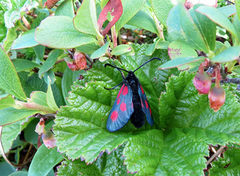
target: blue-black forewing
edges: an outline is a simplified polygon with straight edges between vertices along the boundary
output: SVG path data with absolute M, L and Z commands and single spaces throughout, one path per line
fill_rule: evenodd
M 154 121 L 152 115 L 151 109 L 148 102 L 147 98 L 141 85 L 139 84 L 138 88 L 138 92 L 140 97 L 142 109 L 143 112 L 145 113 L 146 117 L 147 120 L 150 125 L 153 125 Z
M 132 99 L 133 94 L 132 91 L 131 87 L 126 83 L 124 83 L 121 88 L 115 101 L 108 118 L 107 125 L 107 129 L 111 132 L 116 131 L 123 127 L 125 125 L 126 125 L 130 118 L 134 110 L 133 108 Z

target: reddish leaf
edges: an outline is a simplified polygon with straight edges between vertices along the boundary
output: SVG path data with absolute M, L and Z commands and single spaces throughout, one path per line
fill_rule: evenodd
M 123 12 L 123 8 L 121 0 L 109 0 L 108 2 L 101 12 L 99 16 L 98 22 L 99 30 L 103 36 L 105 36 L 111 28 L 118 20 L 121 16 Z M 101 30 L 103 24 L 107 19 L 108 12 L 111 12 L 111 16 L 114 16 L 112 20 L 109 23 L 106 28 L 102 31 Z
M 49 10 L 50 9 L 54 7 L 54 6 L 59 0 L 48 0 L 44 3 L 44 7 L 47 6 Z

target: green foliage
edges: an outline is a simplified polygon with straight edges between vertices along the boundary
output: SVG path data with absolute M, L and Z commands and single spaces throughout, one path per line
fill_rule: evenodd
M 0 7 L 0 127 L 1 152 L 0 165 L 1 175 L 44 175 L 53 176 L 55 171 L 57 175 L 198 175 L 229 175 L 239 175 L 240 113 L 239 101 L 240 94 L 238 88 L 240 71 L 238 62 L 240 54 L 239 41 L 240 35 L 239 0 L 235 0 L 236 5 L 231 5 L 221 2 L 218 8 L 197 4 L 187 10 L 185 1 L 179 0 L 175 2 L 168 0 L 140 0 L 136 1 L 122 0 L 85 0 L 81 3 L 71 0 L 59 1 L 56 6 L 50 2 L 52 9 L 47 9 L 44 5 L 45 1 L 27 0 L 2 0 Z M 142 128 L 137 128 L 129 121 L 122 129 L 109 133 L 106 126 L 109 114 L 117 96 L 123 78 L 127 76 L 127 72 L 119 73 L 120 69 L 103 66 L 107 63 L 126 70 L 134 70 L 153 57 L 162 59 L 149 62 L 134 73 L 139 80 L 148 99 L 154 120 L 153 127 L 146 121 Z M 210 107 L 208 95 L 199 95 L 193 83 L 196 72 L 206 71 L 216 86 L 223 87 L 226 94 L 224 105 L 215 113 Z M 208 148 L 212 146 L 225 146 L 223 155 L 210 163 L 206 172 L 206 160 L 211 157 Z M 45 147 L 45 139 L 42 135 L 51 134 L 52 143 L 57 147 L 49 149 Z M 10 162 L 18 164 L 21 171 L 15 172 L 16 168 L 5 162 L 6 157 Z M 81 57 L 76 57 L 75 51 L 82 52 Z M 115 88 L 109 90 L 104 88 Z

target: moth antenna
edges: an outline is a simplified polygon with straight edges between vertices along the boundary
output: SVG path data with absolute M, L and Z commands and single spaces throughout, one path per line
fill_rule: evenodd
M 107 88 L 105 86 L 104 89 L 109 90 L 110 90 L 114 89 L 120 85 L 122 85 L 124 83 L 122 82 L 120 83 L 115 86 L 111 88 Z
M 147 61 L 140 66 L 136 69 L 132 72 L 135 72 L 136 71 L 143 66 L 153 60 L 157 59 L 158 60 L 162 60 L 159 58 L 155 57 Z
M 130 72 L 126 70 L 118 67 L 110 64 L 108 63 L 104 65 L 104 67 L 109 66 L 117 69 L 120 70 L 127 72 Z

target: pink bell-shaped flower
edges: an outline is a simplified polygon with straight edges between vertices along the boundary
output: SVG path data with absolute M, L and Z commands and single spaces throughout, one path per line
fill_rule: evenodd
M 197 90 L 198 90 L 199 94 L 207 94 L 209 91 L 211 87 L 211 79 L 206 72 L 202 72 L 204 73 L 199 73 L 194 77 L 193 82 L 194 85 Z
M 210 108 L 212 108 L 216 113 L 219 110 L 224 103 L 226 98 L 226 94 L 223 88 L 221 87 L 214 86 L 210 91 L 208 95 L 209 100 L 210 104 Z

